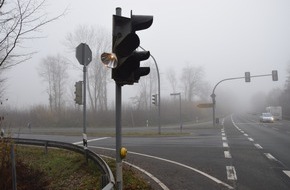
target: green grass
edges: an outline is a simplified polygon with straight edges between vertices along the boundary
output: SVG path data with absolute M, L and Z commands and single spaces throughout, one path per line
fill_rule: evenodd
M 25 170 L 23 175 L 29 177 L 29 180 L 22 178 L 22 182 L 18 184 L 19 189 L 32 189 L 27 185 L 34 183 L 35 189 L 45 189 L 62 190 L 66 189 L 73 190 L 83 190 L 88 189 L 92 190 L 97 189 L 101 189 L 101 174 L 97 166 L 91 161 L 87 164 L 83 155 L 69 151 L 56 149 L 48 149 L 48 153 L 46 155 L 43 148 L 22 146 L 17 146 L 16 154 L 17 158 L 26 167 L 21 167 L 17 170 Z M 140 174 L 130 167 L 124 165 L 123 170 L 123 178 L 124 190 L 152 190 L 149 183 L 142 178 Z M 106 160 L 106 161 L 115 175 L 115 162 L 111 160 Z M 17 175 L 23 173 L 23 171 L 17 171 Z M 35 177 L 36 181 L 30 181 Z M 26 175 L 29 170 L 30 175 Z M 28 187 L 26 188 L 20 188 L 22 187 Z

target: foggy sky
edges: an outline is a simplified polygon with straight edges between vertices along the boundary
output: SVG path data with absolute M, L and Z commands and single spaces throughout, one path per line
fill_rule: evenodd
M 252 83 L 245 83 L 244 80 L 230 81 L 220 84 L 216 91 L 217 99 L 221 90 L 235 94 L 238 102 L 248 102 L 251 96 L 258 92 L 267 92 L 271 89 L 278 87 L 282 88 L 286 79 L 286 68 L 290 61 L 290 1 L 286 0 L 187 0 L 172 1 L 150 0 L 143 1 L 129 0 L 107 0 L 103 1 L 91 0 L 48 0 L 47 11 L 51 16 L 59 14 L 68 6 L 68 11 L 64 17 L 45 26 L 40 33 L 47 38 L 34 40 L 25 44 L 28 47 L 39 52 L 34 58 L 13 68 L 8 74 L 7 93 L 9 104 L 18 107 L 22 107 L 41 104 L 48 104 L 48 97 L 45 91 L 45 85 L 38 76 L 37 68 L 41 60 L 47 56 L 65 53 L 73 60 L 74 54 L 69 54 L 63 43 L 65 37 L 69 32 L 73 32 L 79 25 L 100 26 L 111 32 L 112 28 L 112 16 L 115 12 L 115 7 L 121 7 L 123 16 L 130 17 L 130 11 L 137 15 L 154 15 L 153 25 L 148 29 L 138 32 L 142 47 L 150 51 L 157 61 L 162 78 L 161 91 L 163 97 L 169 96 L 171 90 L 167 83 L 166 74 L 168 67 L 180 72 L 185 65 L 203 66 L 206 74 L 206 79 L 210 84 L 211 88 L 222 79 L 234 77 L 242 77 L 247 70 L 251 75 L 270 74 L 272 70 L 278 70 L 279 76 L 279 82 L 272 82 L 271 77 L 258 78 L 252 79 Z M 126 86 L 124 92 L 123 99 L 137 95 L 132 89 L 136 89 L 138 84 L 132 86 Z M 74 74 L 71 79 L 71 85 L 83 77 L 79 74 Z M 110 97 L 114 97 L 114 88 L 110 88 Z

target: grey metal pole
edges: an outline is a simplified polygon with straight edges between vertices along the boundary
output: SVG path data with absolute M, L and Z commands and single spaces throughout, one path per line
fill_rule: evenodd
M 179 104 L 180 112 L 180 132 L 182 132 L 182 121 L 181 117 L 182 119 L 181 114 L 181 93 L 179 93 L 179 102 L 180 106 Z
M 11 148 L 10 152 L 11 150 L 11 154 L 12 170 L 12 188 L 13 190 L 17 190 L 17 181 L 16 168 L 15 157 L 14 150 L 14 146 L 15 145 L 11 144 Z
M 86 126 L 86 79 L 87 67 L 85 61 L 83 60 L 84 61 L 83 64 L 84 62 L 83 71 L 83 145 L 86 150 L 87 147 L 87 143 Z M 84 60 L 84 57 L 85 53 L 83 51 L 83 58 Z
M 161 92 L 160 87 L 160 75 L 157 63 L 153 55 L 150 54 L 150 55 L 152 58 L 155 64 L 156 69 L 157 73 L 158 83 L 158 101 L 157 99 L 158 105 L 158 133 L 160 136 L 161 132 L 161 94 L 160 90 Z M 146 51 L 143 47 L 139 46 L 142 50 Z
M 122 145 L 122 135 L 121 116 L 121 102 L 122 96 L 121 98 L 122 90 L 121 85 L 116 84 L 116 186 L 117 190 L 122 190 L 123 181 L 122 172 L 122 164 L 121 153 L 120 153 Z
M 116 101 L 115 99 L 116 103 L 116 138 L 116 189 L 118 190 L 122 190 L 123 184 L 122 165 L 121 151 L 122 143 L 122 135 L 121 116 L 121 110 L 122 90 L 122 86 L 116 83 Z M 122 8 L 118 7 L 116 9 L 116 14 L 117 16 L 121 16 L 121 9 Z

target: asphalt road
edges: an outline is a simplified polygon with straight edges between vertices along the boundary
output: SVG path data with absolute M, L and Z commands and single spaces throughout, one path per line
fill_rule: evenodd
M 178 134 L 178 128 L 170 127 L 164 130 L 175 131 L 177 135 L 163 136 L 123 137 L 122 141 L 123 145 L 129 150 L 127 157 L 124 161 L 140 169 L 162 186 L 154 185 L 157 189 L 185 190 L 200 189 L 232 189 L 251 190 L 255 189 L 272 190 L 283 190 L 290 189 L 290 178 L 288 177 L 290 168 L 290 122 L 286 121 L 280 121 L 268 124 L 259 123 L 256 115 L 244 114 L 246 115 L 233 115 L 221 120 L 221 125 L 214 127 L 209 123 L 201 125 L 184 126 L 183 131 L 183 136 Z M 89 137 L 89 147 L 98 153 L 106 156 L 115 157 L 115 138 L 102 136 L 94 137 Z M 41 135 L 21 134 L 20 137 L 24 137 L 64 141 L 68 142 L 81 144 L 81 137 L 73 136 L 47 135 Z

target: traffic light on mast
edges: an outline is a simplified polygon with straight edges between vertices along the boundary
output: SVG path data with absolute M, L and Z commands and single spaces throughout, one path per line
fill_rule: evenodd
M 274 81 L 278 81 L 278 71 L 276 70 L 272 70 L 272 80 Z
M 136 51 L 140 44 L 140 40 L 135 31 L 143 30 L 149 28 L 152 24 L 153 20 L 153 16 L 137 15 L 132 15 L 131 11 L 131 18 L 124 17 L 116 15 L 113 15 L 113 35 L 112 54 L 107 53 L 103 53 L 101 57 L 104 64 L 112 68 L 112 77 L 117 84 L 121 85 L 132 84 L 139 81 L 140 77 L 150 74 L 150 67 L 140 67 L 140 61 L 147 60 L 150 56 L 150 51 Z
M 75 99 L 74 99 L 76 104 L 82 105 L 83 104 L 82 97 L 83 97 L 82 94 L 82 88 L 83 82 L 81 81 L 79 81 L 75 83 L 75 93 L 74 91 L 75 95 Z
M 251 82 L 251 79 L 250 72 L 245 72 L 245 82 Z

